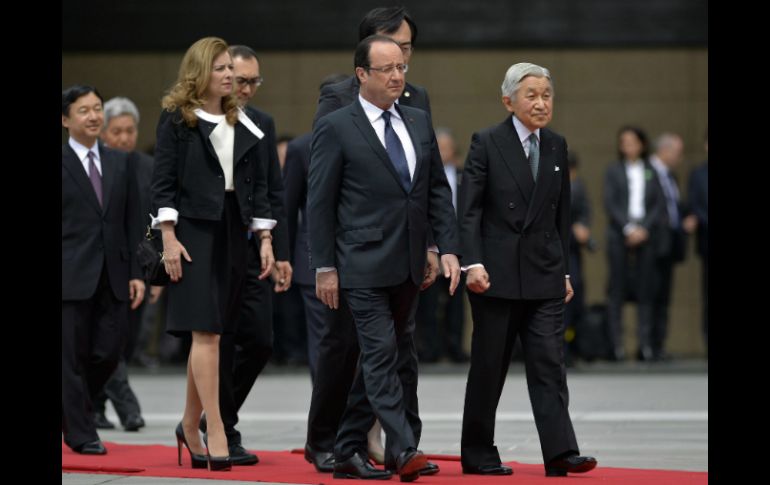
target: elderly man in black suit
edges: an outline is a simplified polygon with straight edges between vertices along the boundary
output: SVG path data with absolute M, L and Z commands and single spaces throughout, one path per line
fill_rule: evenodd
M 454 292 L 459 280 L 458 246 L 456 226 L 450 191 L 429 117 L 424 111 L 395 105 L 404 88 L 404 74 L 407 69 L 400 45 L 389 37 L 374 35 L 360 41 L 353 61 L 360 86 L 358 101 L 320 119 L 314 129 L 309 172 L 308 215 L 312 267 L 316 269 L 317 296 L 331 308 L 338 308 L 340 288 L 344 293 L 354 320 L 361 352 L 359 371 L 352 386 L 335 445 L 334 477 L 390 479 L 390 472 L 374 469 L 367 461 L 367 432 L 374 420 L 372 409 L 388 435 L 387 455 L 392 458 L 402 481 L 413 481 L 428 462 L 418 449 L 411 421 L 420 417 L 406 412 L 405 400 L 416 399 L 416 386 L 405 387 L 401 368 L 416 367 L 411 320 L 416 309 L 416 296 L 426 277 L 426 252 L 429 228 L 433 230 L 447 278 L 451 276 L 450 292 Z
M 62 148 L 62 427 L 65 443 L 76 452 L 83 454 L 105 454 L 107 450 L 100 440 L 95 428 L 92 399 L 102 388 L 118 364 L 127 332 L 128 301 L 132 309 L 138 307 L 144 296 L 145 287 L 133 255 L 142 234 L 139 195 L 135 177 L 124 153 L 110 150 L 97 142 L 104 121 L 102 96 L 91 86 L 76 85 L 62 91 L 62 125 L 69 131 L 69 140 Z
M 470 474 L 509 475 L 514 470 L 502 464 L 494 440 L 495 413 L 504 384 L 514 342 L 519 337 L 523 347 L 528 388 L 540 440 L 547 477 L 592 470 L 596 464 L 595 458 L 580 456 L 568 410 L 568 394 L 563 348 L 563 320 L 565 303 L 573 296 L 568 270 L 570 190 L 566 143 L 563 137 L 546 128 L 552 117 L 553 87 L 548 69 L 529 63 L 519 63 L 509 67 L 502 85 L 502 103 L 511 114 L 501 123 L 474 134 L 464 173 L 460 214 L 460 230 L 473 322 L 471 362 L 466 391 L 461 443 L 462 472 Z

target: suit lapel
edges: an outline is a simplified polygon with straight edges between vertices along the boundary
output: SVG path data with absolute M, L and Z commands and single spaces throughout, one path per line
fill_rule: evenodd
M 351 117 L 353 123 L 359 130 L 364 138 L 368 143 L 394 178 L 399 187 L 406 191 L 401 183 L 400 178 L 384 147 L 378 138 L 360 103 L 357 100 L 352 103 Z
M 528 163 L 524 155 L 524 151 L 510 117 L 509 117 L 493 131 L 492 137 L 505 164 L 511 173 L 523 196 L 528 205 L 531 205 L 532 194 L 535 186 Z
M 400 114 L 409 135 L 415 151 L 416 161 L 415 169 L 410 190 L 414 188 L 417 176 L 421 173 L 420 171 L 422 163 L 421 140 L 415 133 L 416 127 L 414 118 L 406 114 L 400 108 L 398 104 L 396 104 L 396 109 Z
M 215 160 L 219 160 L 219 159 L 210 140 L 210 135 L 216 127 L 216 124 L 203 120 L 199 116 L 197 126 L 199 131 L 203 139 L 203 143 L 211 155 Z
M 235 128 L 233 161 L 234 167 L 242 158 L 259 140 L 254 134 L 241 123 L 236 123 Z
M 101 213 L 102 209 L 99 203 L 92 185 L 81 163 L 73 149 L 68 144 L 64 144 L 62 154 L 62 163 L 64 167 L 71 175 L 78 186 L 83 192 L 87 200 L 97 211 Z
M 546 129 L 541 129 L 539 146 L 540 156 L 537 179 L 532 200 L 528 207 L 528 211 L 525 220 L 524 229 L 534 220 L 543 204 L 549 192 L 551 184 L 555 176 L 555 153 L 556 147 L 554 143 L 554 139 Z M 560 167 L 561 170 L 566 168 Z
M 103 212 L 106 213 L 111 199 L 112 187 L 116 178 L 116 174 L 119 169 L 117 165 L 118 161 L 116 156 L 104 148 L 104 146 L 100 144 L 99 149 L 102 156 L 102 184 L 103 206 Z

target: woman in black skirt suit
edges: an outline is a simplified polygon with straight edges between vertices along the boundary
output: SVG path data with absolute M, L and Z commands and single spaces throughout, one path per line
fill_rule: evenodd
M 221 38 L 207 37 L 195 42 L 187 51 L 181 64 L 177 81 L 162 100 L 163 110 L 158 126 L 152 187 L 153 209 L 158 211 L 152 226 L 161 228 L 164 250 L 164 264 L 171 281 L 168 288 L 167 332 L 179 336 L 192 333 L 192 344 L 188 358 L 186 403 L 183 418 L 176 430 L 180 464 L 183 443 L 188 449 L 193 467 L 220 470 L 230 470 L 227 442 L 219 409 L 219 340 L 222 333 L 231 331 L 238 308 L 247 262 L 248 237 L 259 237 L 263 277 L 271 273 L 274 263 L 270 231 L 274 225 L 267 196 L 265 163 L 258 159 L 258 146 L 264 134 L 238 107 L 233 91 L 232 61 L 226 44 Z M 202 411 L 207 417 L 208 447 L 203 444 L 198 431 Z

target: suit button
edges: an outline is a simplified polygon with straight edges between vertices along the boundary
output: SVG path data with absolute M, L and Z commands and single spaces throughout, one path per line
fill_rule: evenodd
M 249 195 L 248 194 L 247 199 L 249 202 L 252 201 L 252 197 L 253 196 Z
M 509 202 L 508 204 L 508 208 L 510 209 L 514 209 L 515 208 L 515 204 L 513 202 Z
M 221 175 L 217 175 L 217 178 L 222 179 L 223 177 L 223 175 L 219 174 Z
M 251 181 L 251 180 L 248 176 L 245 181 L 246 183 L 250 183 Z
M 555 210 L 556 208 L 556 204 L 551 204 L 551 208 Z
M 549 232 L 545 232 L 545 238 L 550 238 L 550 234 Z

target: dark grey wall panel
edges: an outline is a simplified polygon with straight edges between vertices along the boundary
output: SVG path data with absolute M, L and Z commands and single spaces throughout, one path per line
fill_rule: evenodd
M 559 47 L 664 47 L 683 46 L 704 47 L 708 46 L 708 0 L 531 0 L 526 2 L 510 0 L 427 0 L 396 2 L 384 0 L 339 1 L 277 0 L 262 1 L 254 0 L 62 0 L 62 43 L 64 51 L 148 51 L 183 50 L 199 38 L 210 35 L 221 36 L 230 43 L 246 43 L 262 50 L 315 49 L 349 49 L 357 42 L 357 27 L 364 13 L 375 6 L 405 4 L 419 26 L 418 47 L 487 48 Z

